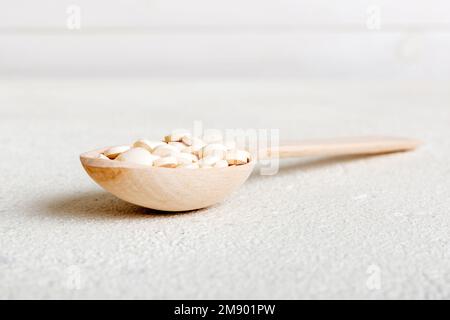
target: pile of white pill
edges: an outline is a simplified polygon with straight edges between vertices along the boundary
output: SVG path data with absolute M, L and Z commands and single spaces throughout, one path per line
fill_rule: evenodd
M 137 141 L 132 145 L 125 145 L 110 148 L 99 155 L 100 159 L 128 162 L 156 167 L 175 168 L 220 168 L 241 165 L 248 163 L 251 159 L 250 153 L 244 150 L 237 149 L 235 141 L 222 142 L 221 137 L 216 139 L 202 139 L 194 137 L 187 131 L 181 130 L 174 130 L 171 134 L 166 136 L 160 141 L 154 141 L 142 139 Z

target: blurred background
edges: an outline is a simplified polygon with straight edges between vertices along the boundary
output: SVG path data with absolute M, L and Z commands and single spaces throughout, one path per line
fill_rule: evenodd
M 322 79 L 450 79 L 450 3 L 445 0 L 348 0 L 341 2 L 330 0 L 230 0 L 226 1 L 210 0 L 115 0 L 80 0 L 76 1 L 58 0 L 3 0 L 0 12 L 0 76 L 89 76 L 202 77 L 237 77 Z

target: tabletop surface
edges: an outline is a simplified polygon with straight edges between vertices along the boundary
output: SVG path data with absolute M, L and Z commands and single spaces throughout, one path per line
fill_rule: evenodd
M 3 154 L 0 163 L 0 298 L 75 298 L 204 299 L 403 298 L 450 298 L 450 164 L 450 98 L 449 83 L 340 82 L 328 81 L 201 79 L 158 80 L 144 79 L 4 79 L 0 80 L 0 137 Z M 302 139 L 380 134 L 418 138 L 426 142 L 418 151 L 371 157 L 315 158 L 282 161 L 279 173 L 273 176 L 262 176 L 256 171 L 244 186 L 220 204 L 204 210 L 174 214 L 156 212 L 126 203 L 105 192 L 91 181 L 80 166 L 78 154 L 100 147 L 131 142 L 141 137 L 156 138 L 176 127 L 189 127 L 198 119 L 208 128 L 254 128 L 279 129 L 281 139 Z

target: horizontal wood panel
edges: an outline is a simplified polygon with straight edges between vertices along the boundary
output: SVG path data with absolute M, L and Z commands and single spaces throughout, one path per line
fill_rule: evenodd
M 348 25 L 365 28 L 369 6 L 379 6 L 382 26 L 387 28 L 400 25 L 410 25 L 429 26 L 437 28 L 448 28 L 450 24 L 450 4 L 448 0 L 347 0 L 342 2 L 333 0 L 195 0 L 188 1 L 178 0 L 120 0 L 116 1 L 98 0 L 42 0 L 38 1 L 20 0 L 2 0 L 0 15 L 0 29 L 9 30 L 24 28 L 49 28 L 66 28 L 67 8 L 74 3 L 80 7 L 82 28 L 109 27 L 140 28 L 174 26 L 195 26 L 199 27 L 218 26 L 272 26 L 276 25 L 289 26 L 301 26 L 320 25 L 333 26 Z
M 135 75 L 165 77 L 192 76 L 292 77 L 371 78 L 450 78 L 450 34 L 409 34 L 397 33 L 389 34 L 368 32 L 352 34 L 306 34 L 268 35 L 112 35 L 0 35 L 1 44 L 0 57 L 0 75 L 92 75 Z

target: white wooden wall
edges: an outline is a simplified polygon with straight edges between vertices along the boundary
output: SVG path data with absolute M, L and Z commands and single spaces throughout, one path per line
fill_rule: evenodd
M 309 78 L 450 79 L 450 0 L 444 0 L 234 0 L 72 0 L 0 0 L 0 76 L 36 75 L 41 76 L 110 76 L 199 77 L 296 77 Z M 70 29 L 67 24 L 74 15 L 73 8 L 80 8 L 80 29 Z

